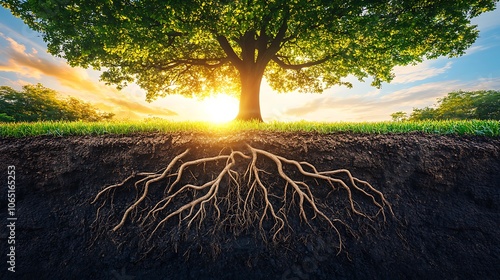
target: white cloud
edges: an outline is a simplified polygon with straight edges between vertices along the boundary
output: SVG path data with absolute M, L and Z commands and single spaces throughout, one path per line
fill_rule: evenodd
M 0 22 L 0 31 L 1 29 L 0 36 L 5 37 L 15 38 L 16 41 L 24 44 L 25 45 L 29 45 L 35 48 L 39 51 L 47 49 L 46 45 L 41 37 L 41 34 L 31 29 L 26 25 L 24 25 L 22 30 L 17 31 L 6 25 Z
M 477 25 L 479 29 L 479 30 L 483 31 L 495 28 L 499 26 L 500 26 L 500 10 L 497 3 L 497 8 L 493 11 L 488 12 L 480 15 L 480 16 L 473 19 L 472 20 L 472 24 Z
M 12 50 L 16 52 L 16 53 L 23 54 L 25 53 L 26 47 L 24 45 L 20 44 L 12 39 L 12 38 L 1 36 L 4 38 L 10 43 Z
M 500 90 L 500 77 L 496 77 L 496 78 L 491 77 L 489 78 L 481 78 L 471 83 L 470 82 L 467 88 L 462 90 Z
M 490 47 L 482 45 L 474 45 L 472 46 L 466 50 L 466 54 L 464 55 L 469 55 L 485 50 L 489 49 Z
M 457 80 L 450 80 L 438 82 L 427 83 L 398 90 L 385 95 L 381 92 L 377 92 L 378 94 L 369 93 L 364 95 L 354 95 L 348 96 L 336 94 L 327 94 L 314 96 L 310 96 L 300 104 L 293 106 L 288 106 L 282 103 L 282 116 L 288 119 L 295 120 L 303 119 L 313 121 L 381 121 L 390 119 L 390 114 L 394 112 L 401 111 L 411 112 L 413 108 L 421 108 L 436 104 L 438 99 L 443 97 L 450 92 L 460 90 L 469 91 L 491 89 L 500 89 L 500 78 L 483 78 L 475 80 L 464 82 Z
M 435 101 L 437 97 L 439 97 L 446 93 L 458 89 L 456 88 L 460 81 L 451 80 L 449 81 L 444 81 L 431 83 L 427 83 L 416 86 L 395 91 L 380 98 L 380 102 L 386 104 L 409 105 L 418 106 L 429 103 L 431 101 Z
M 451 69 L 452 63 L 450 60 L 444 66 L 440 67 L 433 66 L 443 60 L 441 59 L 433 61 L 427 60 L 421 63 L 416 65 L 404 66 L 399 66 L 395 67 L 393 71 L 395 75 L 395 77 L 391 83 L 394 84 L 402 84 L 425 80 L 439 75 L 444 73 L 448 70 Z

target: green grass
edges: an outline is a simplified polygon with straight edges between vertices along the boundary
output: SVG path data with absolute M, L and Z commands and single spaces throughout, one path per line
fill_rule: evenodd
M 436 134 L 475 135 L 494 137 L 500 137 L 500 121 L 436 121 L 414 122 L 374 122 L 352 123 L 344 122 L 328 123 L 306 122 L 294 122 L 290 123 L 284 122 L 259 123 L 253 122 L 235 122 L 219 125 L 202 122 L 172 122 L 160 120 L 145 120 L 147 121 L 119 122 L 47 122 L 25 123 L 0 123 L 0 138 L 16 138 L 45 135 L 52 136 L 87 135 L 101 135 L 108 134 L 125 135 L 129 134 L 159 132 L 163 133 L 182 132 L 200 132 L 222 134 L 227 134 L 232 132 L 251 131 L 300 132 L 336 133 L 343 132 L 377 134 L 421 132 L 425 133 Z

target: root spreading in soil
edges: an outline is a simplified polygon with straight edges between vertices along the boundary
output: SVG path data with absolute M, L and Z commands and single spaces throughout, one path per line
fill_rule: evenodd
M 338 253 L 343 249 L 342 237 L 337 225 L 343 225 L 349 228 L 348 224 L 334 215 L 338 210 L 327 198 L 314 196 L 315 188 L 329 188 L 331 192 L 340 190 L 347 195 L 346 199 L 348 211 L 356 216 L 372 220 L 380 216 L 385 220 L 387 211 L 394 216 L 391 206 L 382 193 L 367 182 L 356 178 L 346 169 L 319 171 L 310 163 L 291 160 L 246 144 L 247 152 L 231 150 L 227 155 L 222 152 L 216 156 L 183 161 L 189 153 L 189 149 L 174 157 L 165 169 L 158 172 L 133 174 L 121 182 L 104 188 L 95 197 L 92 203 L 96 202 L 104 195 L 113 195 L 115 190 L 126 186 L 133 181 L 138 194 L 134 202 L 124 210 L 120 220 L 112 229 L 116 231 L 123 227 L 128 220 L 134 221 L 149 231 L 149 239 L 170 221 L 177 221 L 179 226 L 188 229 L 194 225 L 200 228 L 208 216 L 216 226 L 211 227 L 214 234 L 217 230 L 228 230 L 236 234 L 255 226 L 260 232 L 263 239 L 267 242 L 267 235 L 271 236 L 273 242 L 287 237 L 286 232 L 294 231 L 289 219 L 293 212 L 300 217 L 300 221 L 309 226 L 311 220 L 318 219 L 338 236 Z M 355 198 L 362 198 L 370 202 L 372 211 L 365 211 Z M 163 183 L 163 197 L 151 195 L 151 188 L 156 188 Z M 270 176 L 282 184 L 272 183 L 268 184 Z M 194 175 L 195 170 L 203 169 L 202 175 Z M 278 173 L 271 173 L 272 168 Z M 98 211 L 104 206 L 105 201 Z

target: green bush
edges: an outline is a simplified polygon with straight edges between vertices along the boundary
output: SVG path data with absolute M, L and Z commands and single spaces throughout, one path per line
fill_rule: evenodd
M 446 97 L 439 99 L 436 108 L 426 107 L 422 109 L 414 108 L 410 116 L 407 120 L 412 121 L 437 120 L 500 120 L 500 91 L 490 90 L 484 90 L 480 91 L 457 91 L 449 93 Z M 394 119 L 398 112 L 391 115 Z
M 36 85 L 29 85 L 23 86 L 22 91 L 17 91 L 7 86 L 0 86 L 0 121 L 5 122 L 26 122 L 49 121 L 97 121 L 108 120 L 112 118 L 114 114 L 100 112 L 90 104 L 82 101 L 73 97 L 65 99 L 60 99 L 56 91 L 42 86 L 40 83 Z

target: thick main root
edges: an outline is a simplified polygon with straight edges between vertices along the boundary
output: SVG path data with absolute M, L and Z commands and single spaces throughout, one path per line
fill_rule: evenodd
M 152 225 L 150 237 L 169 221 L 177 217 L 179 224 L 185 223 L 188 228 L 194 224 L 201 225 L 207 216 L 207 208 L 213 207 L 212 212 L 215 220 L 221 223 L 227 223 L 230 227 L 243 229 L 248 228 L 258 220 L 258 227 L 264 239 L 266 227 L 273 235 L 274 242 L 285 227 L 290 227 L 288 220 L 290 209 L 296 207 L 302 221 L 308 224 L 310 220 L 319 217 L 338 235 L 340 252 L 343 246 L 338 224 L 345 224 L 342 220 L 326 215 L 325 209 L 332 208 L 317 202 L 310 185 L 305 183 L 305 179 L 314 179 L 319 185 L 321 181 L 333 191 L 339 187 L 346 191 L 349 208 L 352 213 L 371 220 L 380 214 L 385 221 L 387 209 L 393 216 L 392 208 L 382 193 L 366 182 L 353 177 L 348 170 L 319 171 L 310 163 L 291 160 L 251 146 L 247 144 L 248 154 L 238 151 L 232 151 L 228 154 L 182 162 L 188 153 L 189 149 L 173 158 L 166 168 L 160 172 L 133 174 L 120 183 L 106 187 L 97 194 L 92 202 L 98 201 L 100 197 L 122 186 L 137 177 L 142 177 L 134 183 L 140 193 L 134 202 L 124 212 L 119 223 L 112 230 L 118 231 L 136 209 L 147 200 L 154 200 L 154 197 L 147 198 L 153 183 L 175 177 L 173 182 L 165 186 L 164 194 L 158 202 L 150 204 L 142 210 L 146 213 L 136 220 L 143 225 Z M 186 174 L 191 172 L 190 167 L 211 164 L 216 164 L 224 162 L 221 169 L 211 180 L 199 185 L 189 184 L 181 184 Z M 269 171 L 257 167 L 257 160 L 262 157 L 272 163 L 277 171 L 277 175 L 284 183 L 279 193 L 264 184 L 263 175 L 270 175 Z M 376 210 L 371 215 L 359 209 L 353 197 L 354 192 L 358 196 L 369 198 Z M 302 176 L 304 180 L 291 179 L 290 169 Z M 244 172 L 237 172 L 240 160 L 246 163 Z M 187 195 L 191 198 L 185 203 L 179 204 Z M 268 219 L 272 223 L 265 223 Z

